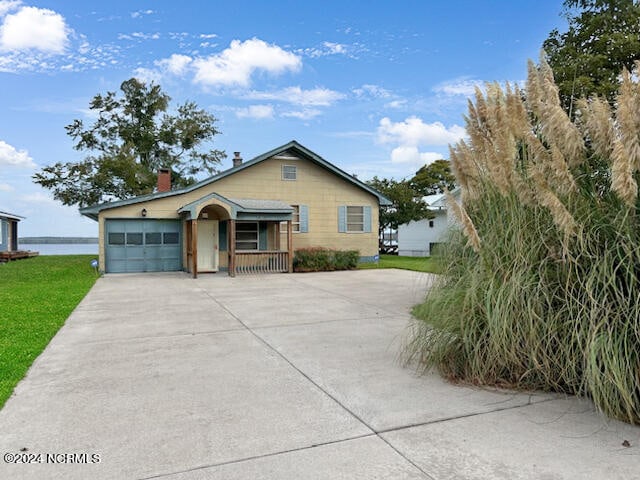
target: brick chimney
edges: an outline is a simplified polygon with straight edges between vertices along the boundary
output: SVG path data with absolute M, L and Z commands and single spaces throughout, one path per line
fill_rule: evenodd
M 237 167 L 242 164 L 243 159 L 240 156 L 240 152 L 234 152 L 233 165 L 233 167 Z
M 170 169 L 166 168 L 162 168 L 158 170 L 157 187 L 157 192 L 167 192 L 171 191 L 171 173 Z

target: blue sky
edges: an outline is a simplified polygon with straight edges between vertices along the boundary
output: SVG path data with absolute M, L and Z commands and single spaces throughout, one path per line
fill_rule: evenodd
M 412 176 L 421 165 L 447 156 L 448 146 L 463 136 L 467 97 L 486 81 L 522 81 L 526 73 L 526 60 L 538 57 L 541 44 L 553 28 L 565 29 L 561 0 L 513 1 L 277 1 L 194 2 L 190 1 L 0 1 L 0 209 L 28 217 L 21 224 L 20 235 L 64 235 L 97 236 L 97 223 L 81 217 L 75 207 L 64 207 L 30 179 L 43 165 L 83 158 L 81 153 L 74 151 L 63 127 L 76 119 L 91 120 L 88 103 L 95 94 L 118 89 L 121 82 L 133 76 L 160 84 L 176 105 L 190 99 L 216 116 L 221 133 L 210 147 L 226 150 L 229 157 L 220 167 L 228 168 L 235 150 L 246 160 L 294 139 L 346 171 L 366 180 L 374 176 L 399 179 Z

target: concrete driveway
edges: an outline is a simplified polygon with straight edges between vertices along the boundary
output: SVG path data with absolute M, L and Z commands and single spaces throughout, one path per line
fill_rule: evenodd
M 195 281 L 183 274 L 110 275 L 100 279 L 30 370 L 0 414 L 0 478 L 131 479 L 455 479 L 640 479 L 640 428 L 605 420 L 594 412 L 590 402 L 548 395 L 501 392 L 450 385 L 435 375 L 419 376 L 411 369 L 402 367 L 397 357 L 410 320 L 409 307 L 422 298 L 432 277 L 401 270 L 366 271 L 260 276 L 203 275 Z

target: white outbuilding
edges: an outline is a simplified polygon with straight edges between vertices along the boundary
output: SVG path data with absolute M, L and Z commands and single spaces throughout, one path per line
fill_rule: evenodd
M 422 257 L 426 257 L 432 254 L 433 247 L 446 241 L 448 232 L 452 225 L 455 225 L 456 221 L 452 214 L 448 211 L 447 200 L 445 194 L 438 194 L 424 197 L 424 201 L 429 205 L 429 209 L 435 216 L 430 219 L 424 219 L 403 224 L 398 227 L 398 255 L 403 256 Z M 451 192 L 456 201 L 460 202 L 460 189 L 456 188 Z

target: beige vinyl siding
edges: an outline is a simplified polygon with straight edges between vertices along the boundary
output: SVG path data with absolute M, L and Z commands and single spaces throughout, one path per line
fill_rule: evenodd
M 100 245 L 100 268 L 104 270 L 104 219 L 109 218 L 141 218 L 141 211 L 144 207 L 147 211 L 147 218 L 180 218 L 177 212 L 179 208 L 213 192 L 228 198 L 266 199 L 283 201 L 291 205 L 306 205 L 308 209 L 308 233 L 296 233 L 293 238 L 294 249 L 308 247 L 320 246 L 330 248 L 359 250 L 361 256 L 372 256 L 378 254 L 378 198 L 341 178 L 322 167 L 306 159 L 295 160 L 270 158 L 210 184 L 188 193 L 102 211 L 99 217 Z M 338 207 L 342 205 L 350 205 L 371 206 L 371 232 L 354 235 L 349 235 L 338 232 Z M 296 167 L 296 181 L 282 181 L 282 165 L 292 165 Z M 269 249 L 274 245 L 273 240 L 275 233 L 270 226 Z M 186 265 L 186 247 L 183 253 L 183 264 Z M 227 255 L 220 254 L 220 266 Z M 186 231 L 183 227 L 183 244 L 186 238 Z M 219 203 L 214 200 L 209 202 Z

